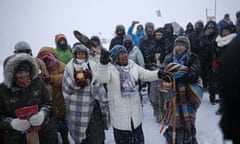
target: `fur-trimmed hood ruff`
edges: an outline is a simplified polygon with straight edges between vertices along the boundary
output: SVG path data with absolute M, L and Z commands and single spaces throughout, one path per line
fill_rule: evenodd
M 9 88 L 13 87 L 12 86 L 13 81 L 15 73 L 15 70 L 19 64 L 23 61 L 29 61 L 32 67 L 31 76 L 32 79 L 35 79 L 38 75 L 38 68 L 37 63 L 35 59 L 35 58 L 28 54 L 24 53 L 19 53 L 10 56 L 5 59 L 3 69 L 4 80 L 4 84 Z

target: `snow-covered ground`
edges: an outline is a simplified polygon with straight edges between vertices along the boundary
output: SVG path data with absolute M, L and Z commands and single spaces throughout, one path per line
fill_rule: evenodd
M 197 130 L 197 137 L 199 144 L 223 144 L 222 134 L 218 126 L 218 123 L 220 119 L 220 116 L 215 115 L 215 111 L 217 110 L 218 106 L 219 105 L 211 105 L 208 98 L 208 93 L 204 93 L 204 96 L 202 100 L 202 103 L 198 111 L 197 116 L 196 124 Z M 160 132 L 161 124 L 156 123 L 155 119 L 153 116 L 152 112 L 152 108 L 149 102 L 146 97 L 146 99 L 144 105 L 144 114 L 145 118 L 143 124 L 143 129 L 145 137 L 145 144 L 165 144 L 165 140 L 163 136 Z M 106 133 L 106 144 L 114 144 L 113 133 L 112 129 L 109 129 Z

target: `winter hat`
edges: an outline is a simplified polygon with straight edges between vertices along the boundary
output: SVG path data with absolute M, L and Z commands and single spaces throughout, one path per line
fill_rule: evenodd
M 145 30 L 150 27 L 150 28 L 154 29 L 154 24 L 151 22 L 147 22 L 145 25 Z
M 20 62 L 16 68 L 15 69 L 16 74 L 18 72 L 24 71 L 25 72 L 31 72 L 32 70 L 32 66 L 30 62 L 26 60 L 21 62 Z
M 15 44 L 15 48 L 14 53 L 23 53 L 21 52 L 27 53 L 32 55 L 32 52 L 31 47 L 27 42 L 23 41 L 20 41 Z
M 127 49 L 122 45 L 117 44 L 117 45 L 114 46 L 110 51 L 110 55 L 113 61 L 113 62 L 117 62 L 118 61 L 118 57 L 119 53 L 124 52 L 125 52 L 127 53 Z
M 89 50 L 84 44 L 78 42 L 73 44 L 72 52 L 74 59 L 76 57 L 76 53 L 79 52 L 85 52 L 88 60 Z
M 130 35 L 126 35 L 125 37 L 124 35 L 123 43 L 130 41 L 130 42 L 134 41 L 132 39 L 132 36 Z
M 195 30 L 198 31 L 199 31 L 203 30 L 204 26 L 204 22 L 202 20 L 198 20 L 195 24 L 194 27 L 195 25 Z
M 221 24 L 220 27 L 220 35 L 222 35 L 222 31 L 224 30 L 228 30 L 231 34 L 232 33 L 236 32 L 236 29 L 233 23 L 223 23 L 225 24 Z
M 154 37 L 156 33 L 162 33 L 163 37 L 165 34 L 165 30 L 161 27 L 159 28 L 157 28 L 154 32 Z
M 186 47 L 188 49 L 190 49 L 191 45 L 190 47 L 190 42 L 188 38 L 189 37 L 183 36 L 178 36 L 175 41 L 174 44 L 174 48 L 176 45 L 180 45 Z
M 93 36 L 89 39 L 97 46 L 101 44 L 100 38 L 97 36 Z
M 65 39 L 66 41 L 66 38 L 64 34 L 59 34 L 55 36 L 55 40 L 58 41 L 61 39 Z

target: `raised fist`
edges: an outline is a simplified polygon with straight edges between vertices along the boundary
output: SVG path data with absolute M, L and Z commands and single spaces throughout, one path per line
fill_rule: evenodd
M 140 22 L 135 20 L 131 22 L 133 23 L 131 24 L 138 24 Z

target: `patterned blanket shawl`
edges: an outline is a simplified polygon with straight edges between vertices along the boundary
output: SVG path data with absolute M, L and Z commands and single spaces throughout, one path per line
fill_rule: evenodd
M 186 83 L 178 82 L 177 78 L 179 78 L 183 76 L 187 73 L 188 69 L 188 68 L 183 65 L 175 63 L 172 63 L 165 67 L 165 72 L 169 72 L 172 73 L 176 80 L 176 90 L 175 92 L 171 91 L 167 94 L 166 93 L 165 97 L 167 101 L 171 101 L 172 96 L 176 96 L 176 123 L 176 128 L 183 127 L 187 129 L 190 130 L 194 127 L 195 123 L 196 112 L 200 105 L 203 94 L 203 91 L 199 83 Z M 172 125 L 172 116 L 169 120 L 169 125 Z

